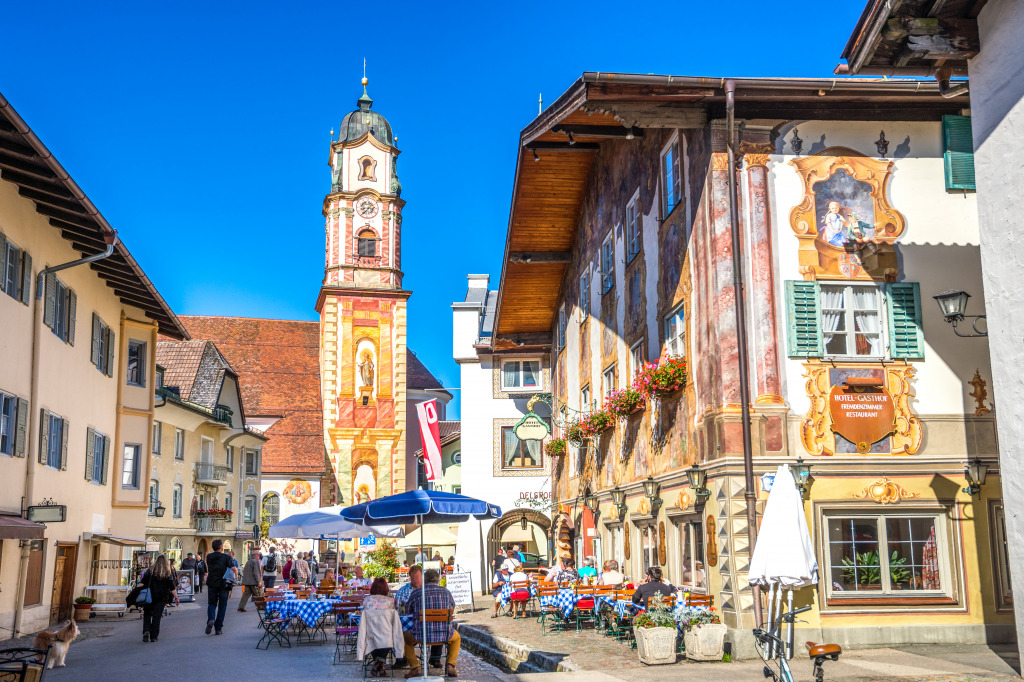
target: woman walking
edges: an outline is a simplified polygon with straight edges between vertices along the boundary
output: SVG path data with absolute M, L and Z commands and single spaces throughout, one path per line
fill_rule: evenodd
M 143 606 L 143 642 L 156 642 L 159 636 L 161 620 L 165 606 L 172 601 L 177 606 L 179 602 L 176 591 L 176 584 L 168 561 L 165 555 L 161 554 L 150 569 L 142 577 L 141 584 L 150 590 L 151 602 Z

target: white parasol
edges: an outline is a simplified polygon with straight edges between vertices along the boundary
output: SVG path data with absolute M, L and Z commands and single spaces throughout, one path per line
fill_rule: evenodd
M 344 507 L 334 506 L 321 508 L 292 515 L 271 526 L 268 531 L 268 536 L 272 538 L 317 539 L 324 537 L 335 539 L 358 538 L 370 535 L 395 538 L 404 536 L 404 531 L 401 525 L 392 525 L 371 526 L 345 519 L 340 514 L 340 510 Z
M 818 583 L 818 565 L 812 545 L 804 511 L 801 495 L 787 464 L 783 464 L 777 470 L 765 508 L 749 570 L 748 579 L 750 583 L 769 587 L 768 613 L 770 622 L 769 629 L 774 631 L 777 627 L 776 620 L 781 609 L 782 589 L 788 589 L 789 610 L 792 610 L 793 590 Z M 789 627 L 789 657 L 792 658 L 792 623 Z M 776 617 L 772 618 L 772 604 L 775 600 Z

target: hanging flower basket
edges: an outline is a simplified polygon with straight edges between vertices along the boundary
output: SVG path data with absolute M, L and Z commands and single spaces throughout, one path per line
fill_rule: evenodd
M 566 428 L 565 440 L 569 443 L 578 446 L 587 438 L 590 436 L 580 421 L 572 421 Z
M 665 397 L 685 387 L 687 379 L 687 365 L 685 357 L 667 356 L 662 358 L 656 363 L 648 363 L 638 371 L 633 386 L 644 398 L 649 399 Z
M 558 457 L 565 455 L 566 449 L 566 439 L 557 438 L 549 441 L 545 447 L 545 451 L 549 456 Z
M 621 419 L 626 418 L 644 406 L 644 397 L 637 388 L 629 387 L 621 390 L 612 392 L 606 399 L 604 404 L 604 408 L 613 415 Z
M 616 418 L 609 410 L 604 409 L 590 413 L 585 416 L 581 423 L 588 436 L 595 436 L 607 429 L 612 427 Z

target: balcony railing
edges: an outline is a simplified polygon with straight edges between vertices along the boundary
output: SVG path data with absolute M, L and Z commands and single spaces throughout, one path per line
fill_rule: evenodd
M 222 518 L 217 518 L 206 517 L 202 518 L 192 518 L 192 527 L 195 528 L 197 535 L 205 535 L 203 534 L 218 535 L 223 534 L 225 529 L 226 520 Z
M 224 466 L 205 463 L 195 463 L 196 482 L 200 484 L 219 486 L 226 485 L 227 481 L 228 468 Z
M 224 405 L 218 405 L 214 412 L 214 419 L 229 426 L 232 424 L 233 410 Z

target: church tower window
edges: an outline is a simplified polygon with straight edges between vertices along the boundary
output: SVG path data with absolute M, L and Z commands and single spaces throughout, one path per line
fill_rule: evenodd
M 362 257 L 371 258 L 377 256 L 377 239 L 373 232 L 369 230 L 364 230 L 359 233 L 357 240 L 357 256 Z

